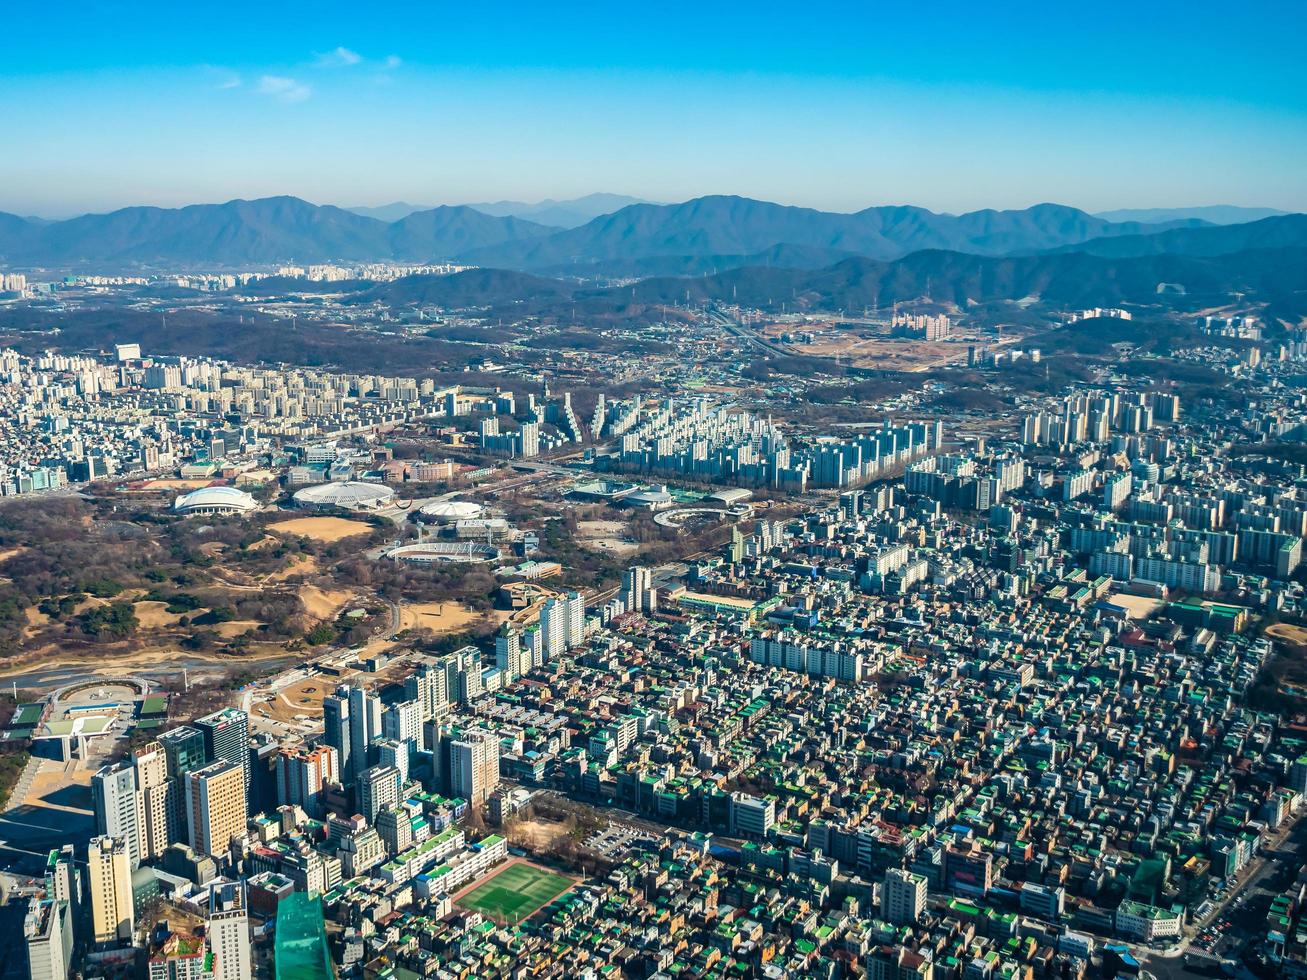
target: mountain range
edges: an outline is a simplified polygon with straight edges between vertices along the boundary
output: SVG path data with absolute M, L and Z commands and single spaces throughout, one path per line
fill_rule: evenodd
M 1307 216 L 1277 216 L 1240 224 L 1217 225 L 1192 217 L 1162 223 L 1114 222 L 1063 205 L 1043 204 L 1021 210 L 984 210 L 949 216 L 910 206 L 872 207 L 852 214 L 825 212 L 730 196 L 711 196 L 671 205 L 631 204 L 570 229 L 558 229 L 517 216 L 488 214 L 471 206 L 440 206 L 387 222 L 333 206 L 317 206 L 290 196 L 170 209 L 139 207 L 45 223 L 0 213 L 0 265 L 22 268 L 122 270 L 138 268 L 247 268 L 288 263 L 395 261 L 420 263 L 444 260 L 551 275 L 641 277 L 656 275 L 699 275 L 748 266 L 820 269 L 853 258 L 889 263 L 929 250 L 995 258 L 1069 252 L 1116 258 L 1156 255 L 1210 255 L 1307 246 Z
M 749 266 L 700 277 L 656 277 L 617 287 L 600 288 L 508 270 L 476 269 L 448 276 L 410 276 L 355 292 L 347 301 L 359 303 L 381 302 L 388 306 L 419 305 L 502 308 L 515 315 L 550 314 L 566 318 L 578 311 L 591 315 L 625 315 L 653 306 L 723 302 L 770 310 L 826 309 L 858 310 L 923 299 L 964 308 L 973 303 L 1036 300 L 1070 307 L 1157 302 L 1159 282 L 1195 302 L 1237 291 L 1275 301 L 1302 295 L 1307 289 L 1307 246 L 1236 252 L 1220 256 L 1154 255 L 1105 258 L 1078 252 L 1022 256 L 992 257 L 928 249 L 891 262 L 855 257 L 818 269 Z
M 509 200 L 484 203 L 473 203 L 465 205 L 483 213 L 498 217 L 518 217 L 555 228 L 566 229 L 580 226 L 602 215 L 614 212 L 631 204 L 651 203 L 638 198 L 618 194 L 594 193 L 576 199 L 564 200 L 547 199 L 534 203 Z M 413 205 L 402 201 L 376 207 L 352 207 L 347 209 L 357 214 L 389 222 L 401 219 L 416 211 L 432 209 L 434 205 Z
M 1095 213 L 1097 217 L 1113 222 L 1135 221 L 1145 223 L 1159 223 L 1187 219 L 1197 219 L 1213 224 L 1238 224 L 1289 213 L 1277 209 L 1260 207 L 1245 207 L 1229 205 L 1212 205 L 1183 208 L 1152 208 L 1120 209 Z

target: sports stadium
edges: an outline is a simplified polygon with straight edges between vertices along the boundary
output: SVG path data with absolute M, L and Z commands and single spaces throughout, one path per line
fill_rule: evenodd
M 250 494 L 231 486 L 207 486 L 179 496 L 174 501 L 173 508 L 175 512 L 185 515 L 210 515 L 243 514 L 257 509 L 258 504 Z
M 391 504 L 395 495 L 391 488 L 380 484 L 357 481 L 328 482 L 297 490 L 292 499 L 297 507 L 314 510 L 347 510 L 360 511 L 381 509 Z

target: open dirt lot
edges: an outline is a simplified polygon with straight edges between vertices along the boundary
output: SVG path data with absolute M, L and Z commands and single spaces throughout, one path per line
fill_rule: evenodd
M 316 619 L 334 618 L 354 594 L 351 590 L 325 590 L 316 586 L 307 585 L 298 590 L 298 595 L 308 615 Z
M 619 555 L 633 554 L 639 550 L 639 545 L 633 541 L 626 540 L 627 527 L 625 523 L 618 521 L 595 520 L 578 522 L 578 539 L 581 544 L 591 549 Z
M 303 536 L 330 544 L 355 535 L 371 533 L 372 527 L 365 523 L 332 516 L 295 518 L 267 526 L 269 531 Z
M 1132 619 L 1145 619 L 1152 615 L 1165 604 L 1162 600 L 1144 596 L 1121 593 L 1108 595 L 1107 601 L 1127 609 Z
M 983 344 L 991 348 L 1015 342 L 1020 338 L 1014 335 L 1000 339 L 988 334 L 975 333 L 955 325 L 952 336 L 948 340 L 935 342 L 892 336 L 888 327 L 862 324 L 840 329 L 832 322 L 799 327 L 789 324 L 770 324 L 762 328 L 762 333 L 771 339 L 779 339 L 783 334 L 811 331 L 817 334 L 810 344 L 790 344 L 795 353 L 812 356 L 838 357 L 854 366 L 880 368 L 909 372 L 926 371 L 950 363 L 965 362 L 969 344 Z
M 1288 623 L 1276 623 L 1266 628 L 1266 634 L 1273 639 L 1301 649 L 1307 648 L 1307 628 Z
M 519 820 L 513 824 L 508 835 L 512 843 L 519 843 L 531 850 L 546 850 L 569 833 L 571 828 L 568 822 L 548 820 L 541 818 Z
M 156 479 L 147 481 L 139 485 L 138 489 L 142 491 L 173 491 L 184 492 L 209 486 L 215 480 L 207 479 Z
M 167 612 L 167 603 L 159 601 L 138 601 L 134 605 L 136 615 L 142 628 L 168 628 L 175 627 L 184 614 L 176 614 Z M 196 615 L 200 611 L 196 610 L 188 615 Z
M 479 617 L 479 613 L 457 602 L 404 604 L 401 608 L 401 628 L 427 629 L 439 634 L 456 632 L 467 627 Z M 503 618 L 501 614 L 495 613 L 498 618 Z
M 316 558 L 309 556 L 292 556 L 289 564 L 284 568 L 270 574 L 263 580 L 267 583 L 276 583 L 297 575 L 309 575 L 316 574 L 320 569 Z

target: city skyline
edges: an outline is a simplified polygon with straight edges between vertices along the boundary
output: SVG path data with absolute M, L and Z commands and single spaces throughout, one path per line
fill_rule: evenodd
M 885 7 L 839 9 L 796 23 L 783 8 L 666 9 L 659 18 L 614 17 L 585 5 L 544 14 L 526 9 L 404 11 L 346 23 L 340 7 L 284 8 L 272 14 L 237 5 L 219 17 L 200 8 L 153 18 L 148 4 L 99 7 L 82 13 L 82 32 L 50 32 L 34 14 L 19 10 L 1 47 L 0 105 L 21 122 L 22 152 L 0 161 L 0 211 L 54 218 L 139 204 L 169 206 L 286 194 L 343 206 L 569 198 L 603 190 L 668 202 L 721 192 L 842 212 L 890 202 L 954 212 L 1056 201 L 1089 210 L 1219 204 L 1307 209 L 1307 190 L 1296 163 L 1307 146 L 1306 70 L 1291 52 L 1305 15 L 1287 4 L 1261 5 L 1235 13 L 1212 5 L 1095 8 L 1093 18 L 1016 3 L 982 16 L 952 3 L 931 16 Z M 1256 44 L 1257 58 L 1218 59 Z

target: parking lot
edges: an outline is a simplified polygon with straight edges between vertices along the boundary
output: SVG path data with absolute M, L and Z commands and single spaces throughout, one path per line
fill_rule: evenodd
M 633 827 L 616 824 L 610 824 L 605 828 L 590 835 L 583 843 L 585 847 L 613 860 L 619 860 L 631 849 L 645 849 L 658 843 L 653 835 Z

